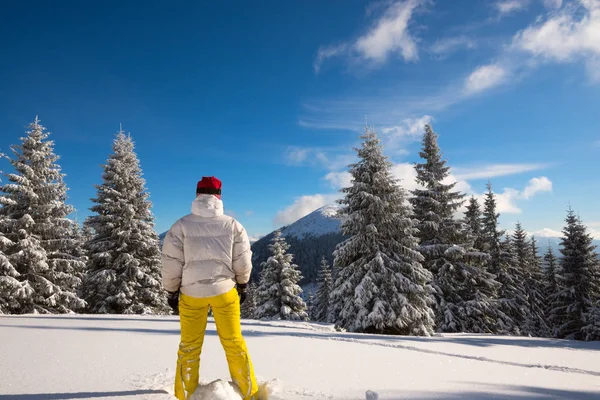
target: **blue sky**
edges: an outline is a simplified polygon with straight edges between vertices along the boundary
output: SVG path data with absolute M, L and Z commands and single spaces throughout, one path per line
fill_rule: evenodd
M 560 231 L 569 202 L 600 238 L 600 179 L 600 0 L 412 0 L 369 2 L 349 0 L 314 2 L 167 2 L 147 1 L 142 9 L 137 2 L 24 1 L 4 3 L 0 18 L 0 149 L 4 152 L 24 134 L 25 126 L 37 116 L 53 135 L 69 189 L 69 201 L 77 208 L 80 221 L 89 213 L 90 202 L 119 124 L 133 136 L 154 206 L 158 232 L 164 231 L 179 217 L 189 212 L 197 180 L 208 174 L 223 179 L 225 208 L 244 224 L 251 235 L 262 235 L 336 199 L 340 187 L 348 183 L 347 164 L 354 160 L 353 149 L 366 122 L 380 133 L 397 175 L 408 189 L 415 187 L 411 163 L 417 161 L 422 124 L 431 122 L 460 189 L 479 196 L 490 178 L 499 198 L 502 225 L 510 229 L 517 220 L 540 237 Z

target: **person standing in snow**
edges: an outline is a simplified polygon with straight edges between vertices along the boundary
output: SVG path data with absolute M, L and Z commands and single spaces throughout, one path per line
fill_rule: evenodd
M 192 203 L 191 213 L 176 221 L 166 235 L 162 250 L 162 271 L 163 285 L 168 293 L 168 300 L 175 313 L 180 314 L 181 334 L 175 382 L 175 396 L 180 400 L 185 400 L 192 395 L 199 383 L 199 371 L 200 357 L 210 307 L 213 313 L 218 335 L 225 352 L 232 380 L 240 390 L 244 400 L 254 400 L 258 391 L 252 363 L 241 331 L 240 305 L 245 299 L 245 291 L 252 271 L 250 243 L 244 227 L 233 218 L 223 214 L 223 203 L 221 199 L 222 182 L 214 177 L 204 177 L 197 183 L 196 198 Z

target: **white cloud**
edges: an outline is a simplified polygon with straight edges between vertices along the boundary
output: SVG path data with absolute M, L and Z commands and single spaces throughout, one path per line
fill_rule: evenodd
M 315 73 L 319 72 L 324 61 L 332 57 L 345 56 L 378 65 L 385 63 L 391 54 L 399 53 L 407 61 L 414 61 L 418 59 L 418 51 L 416 42 L 409 30 L 409 23 L 416 9 L 423 4 L 425 0 L 406 0 L 393 2 L 388 6 L 382 14 L 373 24 L 367 32 L 353 41 L 340 43 L 336 45 L 326 46 L 321 46 L 318 51 L 313 66 Z
M 473 49 L 477 47 L 477 42 L 473 39 L 463 35 L 464 36 L 459 36 L 443 38 L 438 40 L 432 44 L 429 48 L 430 52 L 439 56 L 444 56 L 451 53 L 463 48 L 469 49 Z
M 494 164 L 490 165 L 486 165 L 466 168 L 460 166 L 452 169 L 458 180 L 467 180 L 490 179 L 495 177 L 513 175 L 538 170 L 547 167 L 543 164 Z
M 390 53 L 399 51 L 406 61 L 413 61 L 418 59 L 418 53 L 415 41 L 408 31 L 408 24 L 415 10 L 423 1 L 418 0 L 409 0 L 402 2 L 398 2 L 391 5 L 380 20 L 370 29 L 368 33 L 358 39 L 355 44 L 355 48 L 363 58 L 373 61 L 377 63 L 382 63 L 386 61 Z
M 506 15 L 526 8 L 529 3 L 529 0 L 501 0 L 494 4 L 498 11 L 502 15 Z
M 552 229 L 548 228 L 544 228 L 542 229 L 534 232 L 530 232 L 530 235 L 539 238 L 555 238 L 560 237 L 562 236 L 562 232 Z
M 464 88 L 465 93 L 469 95 L 476 94 L 500 85 L 507 79 L 507 70 L 503 67 L 497 64 L 491 64 L 487 65 L 484 65 L 477 68 L 469 75 L 465 81 Z
M 388 153 L 406 153 L 404 146 L 410 143 L 421 140 L 424 132 L 424 128 L 426 124 L 431 124 L 433 118 L 429 115 L 425 115 L 418 118 L 406 118 L 398 125 L 383 127 L 381 130 L 381 137 L 384 147 Z
M 576 0 L 562 8 L 559 12 L 552 12 L 545 18 L 541 18 L 534 24 L 516 34 L 513 38 L 513 47 L 530 54 L 542 61 L 564 63 L 582 61 L 586 64 L 591 78 L 600 81 L 600 74 L 596 68 L 600 63 L 600 0 Z
M 392 165 L 391 172 L 395 178 L 401 180 L 398 182 L 400 186 L 409 191 L 419 188 L 420 186 L 416 181 L 416 172 L 414 168 L 413 164 L 405 163 L 400 163 Z
M 538 193 L 545 192 L 552 192 L 552 182 L 546 177 L 542 177 L 536 178 L 532 178 L 524 190 L 521 196 L 525 199 L 529 199 Z
M 288 147 L 285 152 L 285 157 L 288 162 L 292 164 L 299 164 L 303 163 L 307 159 L 311 149 L 307 148 L 293 147 Z
M 404 138 L 419 139 L 423 136 L 425 124 L 430 124 L 433 119 L 430 115 L 425 115 L 419 118 L 408 118 L 403 120 L 401 124 L 389 127 L 382 128 L 382 134 L 395 139 L 400 138 Z
M 254 211 L 250 210 L 246 210 L 248 211 L 245 211 L 245 215 L 247 216 L 251 216 L 255 214 Z
M 347 171 L 341 172 L 331 172 L 326 175 L 325 178 L 331 185 L 334 189 L 340 189 L 345 187 L 349 187 L 352 183 L 352 178 L 351 174 Z
M 495 192 L 497 203 L 497 208 L 499 213 L 518 214 L 523 211 L 517 206 L 517 201 L 522 200 L 529 200 L 539 193 L 548 192 L 552 190 L 552 183 L 547 177 L 540 177 L 538 178 L 532 178 L 522 191 L 512 188 L 504 188 L 502 193 Z M 482 194 L 478 197 L 482 200 L 485 194 Z
M 340 198 L 340 194 L 317 194 L 313 195 L 302 196 L 296 199 L 293 204 L 282 210 L 277 213 L 274 220 L 274 224 L 277 226 L 287 225 L 296 221 L 323 206 L 333 203 L 336 199 Z
M 520 197 L 520 192 L 513 188 L 504 188 L 504 191 L 501 193 L 496 193 L 497 211 L 502 214 L 518 214 L 523 211 L 517 206 L 516 202 Z M 482 200 L 485 195 L 481 195 Z
M 327 59 L 333 57 L 343 54 L 347 51 L 348 45 L 343 43 L 343 44 L 328 46 L 321 46 L 318 50 L 317 55 L 314 61 L 313 66 L 315 73 L 319 74 L 321 67 L 322 63 Z

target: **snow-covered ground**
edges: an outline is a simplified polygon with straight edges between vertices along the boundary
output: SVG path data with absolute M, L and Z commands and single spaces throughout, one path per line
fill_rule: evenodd
M 600 399 L 600 342 L 580 343 L 558 340 L 477 335 L 445 335 L 429 338 L 376 336 L 333 332 L 330 326 L 306 323 L 244 321 L 243 327 L 259 380 L 270 383 L 273 399 L 366 399 L 368 389 L 372 399 L 453 399 Z M 0 400 L 117 399 L 174 399 L 170 396 L 179 336 L 178 317 L 94 316 L 0 316 Z M 206 383 L 219 379 L 228 379 L 227 365 L 214 326 L 210 321 L 202 355 L 201 376 Z M 227 386 L 219 383 L 202 390 L 221 389 Z

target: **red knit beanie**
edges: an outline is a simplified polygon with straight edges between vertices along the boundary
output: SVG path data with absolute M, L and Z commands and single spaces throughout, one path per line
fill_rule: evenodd
M 196 191 L 196 195 L 201 194 L 214 194 L 217 198 L 221 199 L 221 195 L 222 183 L 217 177 L 212 176 L 210 177 L 203 177 L 199 182 L 198 180 Z

